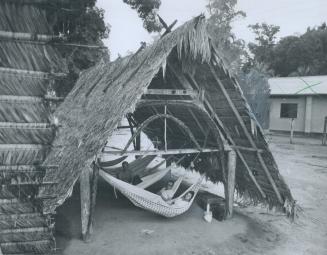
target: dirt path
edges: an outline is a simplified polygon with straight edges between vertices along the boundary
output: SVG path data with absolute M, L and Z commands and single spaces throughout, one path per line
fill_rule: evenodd
M 287 144 L 287 138 L 279 137 L 273 137 L 271 146 L 282 174 L 285 178 L 298 202 L 304 210 L 296 224 L 292 224 L 283 216 L 269 212 L 265 209 L 253 207 L 238 209 L 233 219 L 223 222 L 213 221 L 210 225 L 202 220 L 202 211 L 195 203 L 186 214 L 173 219 L 165 219 L 132 206 L 126 199 L 116 200 L 110 187 L 104 183 L 100 183 L 100 190 L 96 210 L 96 224 L 92 242 L 86 244 L 80 241 L 80 219 L 78 190 L 75 190 L 73 197 L 66 202 L 58 211 L 56 227 L 58 231 L 57 238 L 59 247 L 62 254 L 76 255 L 93 254 L 91 255 L 104 254 L 122 255 L 141 254 L 148 255 L 185 254 L 231 255 L 238 254 L 299 255 L 316 254 L 327 255 L 327 186 L 327 148 L 319 145 L 317 140 L 308 139 L 304 140 L 300 139 L 296 140 L 300 144 L 292 145 Z

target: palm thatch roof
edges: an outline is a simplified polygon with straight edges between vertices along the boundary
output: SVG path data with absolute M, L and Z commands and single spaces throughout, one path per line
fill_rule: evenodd
M 53 46 L 44 42 L 38 42 L 34 40 L 45 35 L 52 39 L 53 32 L 46 16 L 46 11 L 37 4 L 43 4 L 47 1 L 39 0 L 1 0 L 0 5 L 0 181 L 1 185 L 0 194 L 0 254 L 22 254 L 39 253 L 46 254 L 50 253 L 54 246 L 53 237 L 49 220 L 46 216 L 42 215 L 36 206 L 35 195 L 38 185 L 46 185 L 41 181 L 44 173 L 36 163 L 41 163 L 49 150 L 49 145 L 53 139 L 54 131 L 50 124 L 51 114 L 50 102 L 44 99 L 49 89 L 56 89 L 60 82 L 56 81 L 55 77 L 57 73 L 61 75 L 67 72 L 67 67 L 60 54 Z M 25 40 L 21 40 L 22 34 Z
M 184 146 L 207 146 L 219 149 L 224 148 L 223 139 L 237 151 L 236 188 L 240 194 L 250 199 L 255 203 L 261 202 L 272 206 L 283 207 L 284 203 L 293 202 L 291 193 L 280 174 L 260 128 L 256 122 L 238 84 L 226 68 L 217 51 L 211 44 L 204 17 L 199 16 L 137 53 L 108 64 L 103 63 L 82 73 L 76 85 L 55 113 L 61 125 L 51 151 L 44 164 L 59 164 L 59 170 L 47 173 L 44 180 L 59 182 L 57 186 L 43 187 L 39 196 L 57 196 L 44 202 L 44 212 L 53 212 L 58 205 L 62 204 L 72 191 L 73 186 L 83 169 L 89 168 L 91 163 L 101 151 L 107 140 L 125 115 L 131 112 L 138 123 L 143 123 L 147 118 L 159 113 L 163 114 L 163 106 L 158 100 L 151 103 L 151 107 L 147 106 L 145 101 L 158 98 L 146 94 L 148 89 L 186 89 L 182 86 L 195 89 L 200 96 L 196 101 L 176 100 L 167 106 L 170 114 L 188 126 L 190 132 L 194 134 L 192 141 L 188 140 L 178 126 L 171 121 L 167 136 L 171 138 L 169 148 L 180 148 Z M 224 181 L 224 152 L 214 153 L 200 155 L 194 169 L 205 173 L 213 182 Z M 153 141 L 157 139 L 162 140 L 162 122 L 158 120 L 148 125 L 144 131 Z M 195 158 L 191 158 L 180 163 L 187 166 Z

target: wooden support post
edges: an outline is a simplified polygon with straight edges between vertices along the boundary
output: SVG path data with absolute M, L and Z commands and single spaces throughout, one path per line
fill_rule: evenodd
M 99 171 L 99 167 L 96 165 L 98 164 L 93 163 L 93 171 L 91 185 L 91 201 L 90 210 L 89 229 L 89 235 L 91 235 L 93 233 L 94 219 L 95 210 L 97 193 L 98 185 Z
M 93 231 L 94 220 L 94 216 L 96 201 L 97 187 L 99 172 L 99 168 L 94 162 L 92 165 L 92 173 L 90 173 L 90 168 L 83 170 L 80 177 L 80 183 L 81 205 L 81 211 L 82 233 L 82 237 L 83 241 L 88 242 Z
M 127 117 L 127 119 L 128 121 L 131 134 L 132 137 L 134 134 L 133 124 L 132 123 L 129 117 Z M 134 150 L 138 150 L 136 148 L 137 144 L 136 146 L 136 140 L 133 140 L 133 144 Z
M 141 134 L 143 133 L 140 133 L 136 138 L 136 145 L 135 150 L 136 150 L 140 151 L 141 149 Z
M 225 204 L 226 202 L 225 215 L 226 219 L 231 218 L 233 213 L 234 194 L 235 190 L 235 183 L 236 163 L 236 154 L 234 150 L 232 150 L 228 152 L 228 159 L 227 163 L 228 165 L 227 182 L 225 185 Z
M 290 144 L 293 144 L 294 128 L 294 118 L 291 119 L 290 128 Z
M 323 132 L 322 145 L 325 146 L 327 145 L 327 117 L 325 117 Z
M 83 241 L 88 241 L 89 235 L 88 237 L 88 233 L 90 214 L 90 208 L 91 200 L 90 202 L 91 194 L 90 177 L 90 173 L 89 168 L 84 168 L 80 176 L 80 189 L 81 209 L 81 217 L 82 237 Z
M 164 139 L 165 147 L 165 151 L 167 151 L 167 118 L 164 118 Z M 164 114 L 167 115 L 167 105 L 165 105 L 164 110 Z

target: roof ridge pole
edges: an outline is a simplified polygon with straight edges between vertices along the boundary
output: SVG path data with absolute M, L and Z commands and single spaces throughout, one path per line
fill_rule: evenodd
M 234 104 L 221 81 L 217 75 L 212 65 L 213 64 L 208 64 L 212 73 L 220 88 L 222 92 L 229 104 L 243 130 L 251 145 L 254 149 L 258 149 L 255 143 L 247 129 L 244 122 Z M 282 205 L 284 203 L 280 193 L 264 161 L 261 154 L 257 152 L 257 154 L 259 161 L 263 168 L 266 174 L 268 179 L 270 182 L 279 201 Z

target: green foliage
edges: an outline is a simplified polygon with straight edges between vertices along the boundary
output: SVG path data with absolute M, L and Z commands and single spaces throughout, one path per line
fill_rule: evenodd
M 242 11 L 237 11 L 236 8 L 237 0 L 209 0 L 208 3 L 207 8 L 210 15 L 208 19 L 208 30 L 211 35 L 213 42 L 223 56 L 226 60 L 226 62 L 230 64 L 230 68 L 234 70 L 238 68 L 241 61 L 241 57 L 244 53 L 244 41 L 236 38 L 232 31 L 232 22 L 239 18 L 245 17 L 247 15 Z
M 58 1 L 54 1 L 48 9 L 48 15 L 52 17 L 53 28 L 55 33 L 59 33 L 63 34 L 67 37 L 68 41 L 82 43 L 89 43 L 91 44 L 100 43 L 101 39 L 107 38 L 110 32 L 109 25 L 104 23 L 104 10 L 97 8 L 95 5 L 96 0 L 71 0 L 63 5 Z
M 272 59 L 273 55 L 273 50 L 276 40 L 276 35 L 280 30 L 280 26 L 270 25 L 263 23 L 261 24 L 257 23 L 254 25 L 250 25 L 249 28 L 254 32 L 255 36 L 255 43 L 249 43 L 248 46 L 249 50 L 253 57 L 248 56 L 248 62 L 246 68 L 252 67 L 257 63 L 264 63 L 268 64 L 269 68 L 272 67 L 267 63 Z
M 161 0 L 123 0 L 123 2 L 131 6 L 131 8 L 136 10 L 139 16 L 143 21 L 143 25 L 145 29 L 149 32 L 153 32 L 160 31 L 162 27 L 161 26 L 157 18 L 156 13 L 159 8 L 161 4 Z
M 260 63 L 264 63 L 268 68 L 272 70 L 276 76 L 294 76 L 317 75 L 323 75 L 327 74 L 327 27 L 324 22 L 322 25 L 315 28 L 308 28 L 306 32 L 299 36 L 288 36 L 283 38 L 278 42 L 276 44 L 276 35 L 279 31 L 279 27 L 265 24 L 258 24 L 250 26 L 256 36 L 256 43 L 250 43 L 248 47 L 253 56 L 248 58 L 246 68 L 253 66 L 255 62 Z
M 95 6 L 96 0 L 70 0 L 63 3 L 59 1 L 54 1 L 44 6 L 47 12 L 48 21 L 52 26 L 54 33 L 63 35 L 65 37 L 64 44 L 59 44 L 58 48 L 62 55 L 66 60 L 69 70 L 69 74 L 68 79 L 65 80 L 65 85 L 60 87 L 60 91 L 56 91 L 61 95 L 64 95 L 68 93 L 78 77 L 79 72 L 94 65 L 102 59 L 109 59 L 109 53 L 105 50 L 77 47 L 74 45 L 96 45 L 103 46 L 102 39 L 108 38 L 110 30 L 110 26 L 104 22 L 104 10 L 100 9 Z M 72 44 L 72 46 L 64 46 L 67 44 Z
M 240 17 L 244 17 L 247 15 L 242 11 L 236 11 L 235 8 L 238 0 L 209 0 L 207 7 L 210 14 L 208 21 L 210 29 L 214 30 L 218 34 L 220 34 L 220 38 L 224 38 L 222 40 L 229 38 L 230 36 L 234 36 L 231 31 L 232 29 L 231 24 L 236 18 Z
M 261 65 L 253 65 L 248 69 L 246 73 L 241 70 L 242 62 L 244 58 L 248 59 L 244 41 L 236 38 L 232 31 L 232 22 L 239 18 L 247 16 L 244 12 L 236 10 L 237 0 L 210 0 L 207 6 L 210 16 L 208 20 L 208 29 L 215 45 L 219 52 L 229 65 L 229 69 L 236 75 L 240 85 L 258 121 L 263 127 L 267 127 L 269 106 L 269 87 L 267 77 L 267 71 L 265 66 Z M 258 38 L 260 35 L 260 40 L 267 40 L 264 36 L 258 34 Z M 267 38 L 271 40 L 271 36 Z
M 276 46 L 274 50 L 274 57 L 272 67 L 277 75 L 284 76 L 323 75 L 327 75 L 327 29 L 325 23 L 318 27 L 313 29 L 309 29 L 302 35 L 297 37 L 295 36 L 289 36 L 282 39 L 280 41 Z
M 46 6 L 49 23 L 52 25 L 55 34 L 60 34 L 64 35 L 66 44 L 71 44 L 96 45 L 103 46 L 102 39 L 108 38 L 110 30 L 109 25 L 104 23 L 104 10 L 97 8 L 95 5 L 96 0 L 71 0 L 63 4 L 58 1 L 54 1 L 49 5 Z M 73 46 L 62 46 L 64 45 L 58 47 L 63 56 L 67 61 L 69 69 L 71 81 L 67 83 L 72 83 L 77 77 L 80 71 L 88 68 L 92 66 L 105 56 L 108 56 L 108 52 L 99 50 L 75 47 Z

